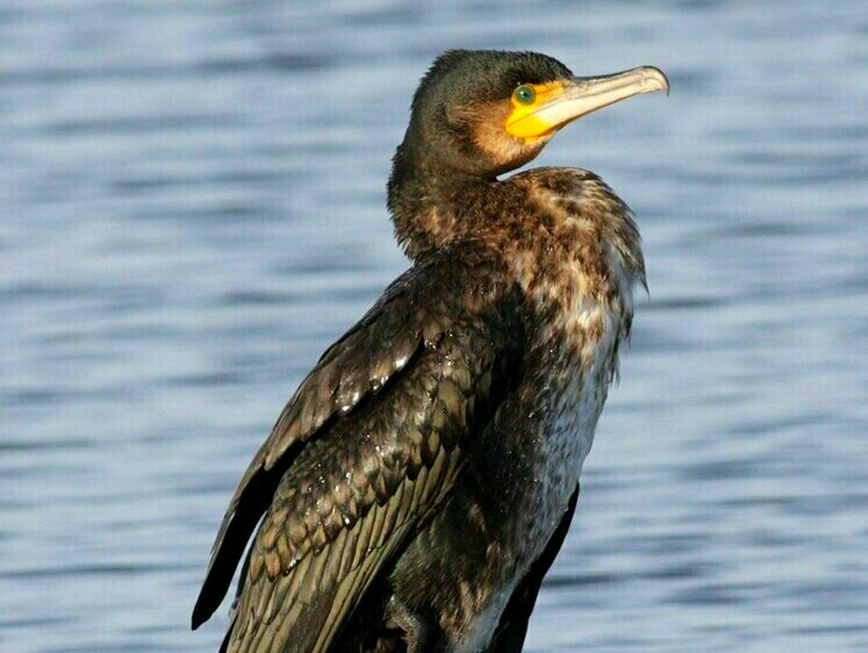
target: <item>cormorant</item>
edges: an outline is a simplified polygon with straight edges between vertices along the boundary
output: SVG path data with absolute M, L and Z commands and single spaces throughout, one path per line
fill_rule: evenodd
M 454 50 L 440 56 L 425 75 L 413 99 L 409 127 L 395 155 L 387 194 L 396 236 L 414 265 L 390 285 L 368 313 L 325 353 L 294 394 L 242 478 L 217 535 L 207 575 L 193 613 L 193 628 L 207 620 L 223 599 L 250 536 L 262 519 L 244 563 L 228 632 L 221 650 L 233 653 L 520 652 L 539 587 L 567 532 L 579 491 L 579 475 L 617 365 L 619 347 L 630 336 L 633 286 L 646 283 L 639 234 L 630 209 L 596 174 L 576 168 L 536 168 L 502 179 L 497 177 L 530 161 L 563 126 L 579 117 L 633 95 L 668 89 L 666 76 L 649 66 L 601 77 L 576 77 L 558 60 L 538 53 Z

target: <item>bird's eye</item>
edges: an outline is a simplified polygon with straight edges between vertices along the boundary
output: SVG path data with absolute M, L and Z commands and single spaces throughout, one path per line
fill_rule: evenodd
M 514 92 L 513 96 L 518 103 L 525 105 L 529 105 L 533 103 L 536 96 L 536 92 L 532 86 L 528 85 L 520 85 Z

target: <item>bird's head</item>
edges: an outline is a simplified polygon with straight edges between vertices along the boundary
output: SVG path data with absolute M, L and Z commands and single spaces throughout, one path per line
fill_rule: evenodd
M 558 130 L 577 118 L 634 95 L 660 90 L 668 91 L 668 80 L 658 68 L 643 67 L 601 77 L 576 77 L 564 64 L 549 56 L 531 52 L 514 52 L 451 50 L 439 57 L 422 80 L 413 100 L 410 124 L 396 160 L 401 158 L 421 165 L 427 174 L 457 173 L 463 175 L 491 177 L 516 168 L 533 159 Z

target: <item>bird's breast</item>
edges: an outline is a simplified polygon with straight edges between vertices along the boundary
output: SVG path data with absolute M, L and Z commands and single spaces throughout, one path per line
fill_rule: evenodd
M 584 462 L 592 447 L 596 426 L 606 400 L 609 386 L 615 374 L 619 345 L 624 333 L 624 317 L 619 310 L 600 306 L 587 306 L 581 315 L 570 317 L 566 323 L 554 328 L 562 334 L 548 350 L 548 376 L 546 397 L 541 401 L 542 418 L 537 463 L 536 503 L 542 515 L 539 525 L 543 531 L 558 523 L 579 479 Z
M 625 266 L 623 256 L 604 239 L 579 229 L 578 244 L 571 252 L 564 252 L 557 262 L 543 262 L 527 288 L 528 296 L 537 316 L 537 326 L 528 369 L 528 395 L 539 411 L 538 441 L 535 445 L 535 469 L 532 502 L 539 514 L 536 524 L 541 538 L 547 538 L 552 525 L 558 523 L 579 479 L 583 464 L 592 446 L 596 426 L 606 400 L 609 386 L 617 375 L 619 350 L 629 334 L 632 318 L 632 289 L 637 275 Z
M 456 652 L 482 650 L 491 637 L 509 598 L 534 561 L 542 554 L 563 517 L 578 482 L 584 461 L 592 446 L 595 428 L 604 404 L 617 353 L 622 317 L 616 312 L 600 306 L 585 305 L 582 314 L 546 323 L 534 336 L 524 381 L 518 391 L 518 404 L 504 428 L 512 433 L 498 433 L 498 437 L 513 442 L 502 460 L 523 467 L 517 483 L 497 484 L 497 491 L 509 505 L 505 509 L 510 517 L 498 521 L 497 544 L 490 547 L 502 576 L 492 584 L 490 604 Z M 590 322 L 595 326 L 582 334 L 566 332 Z

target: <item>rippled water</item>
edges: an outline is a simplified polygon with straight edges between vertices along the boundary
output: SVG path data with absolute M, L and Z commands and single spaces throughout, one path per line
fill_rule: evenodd
M 547 52 L 590 75 L 653 62 L 670 73 L 673 96 L 636 99 L 583 120 L 561 134 L 537 163 L 585 166 L 603 175 L 637 211 L 644 236 L 652 297 L 638 303 L 634 340 L 585 469 L 579 516 L 541 595 L 526 647 L 532 651 L 868 651 L 868 192 L 868 6 L 861 0 L 830 2 L 453 2 L 435 6 L 377 0 L 309 3 L 186 1 L 8 1 L 0 3 L 0 479 L 0 649 L 19 652 L 216 650 L 226 612 L 200 632 L 188 633 L 188 619 L 215 530 L 237 479 L 297 382 L 327 345 L 356 319 L 406 263 L 393 243 L 382 192 L 392 151 L 403 133 L 411 91 L 432 58 L 446 47 L 530 48 Z

